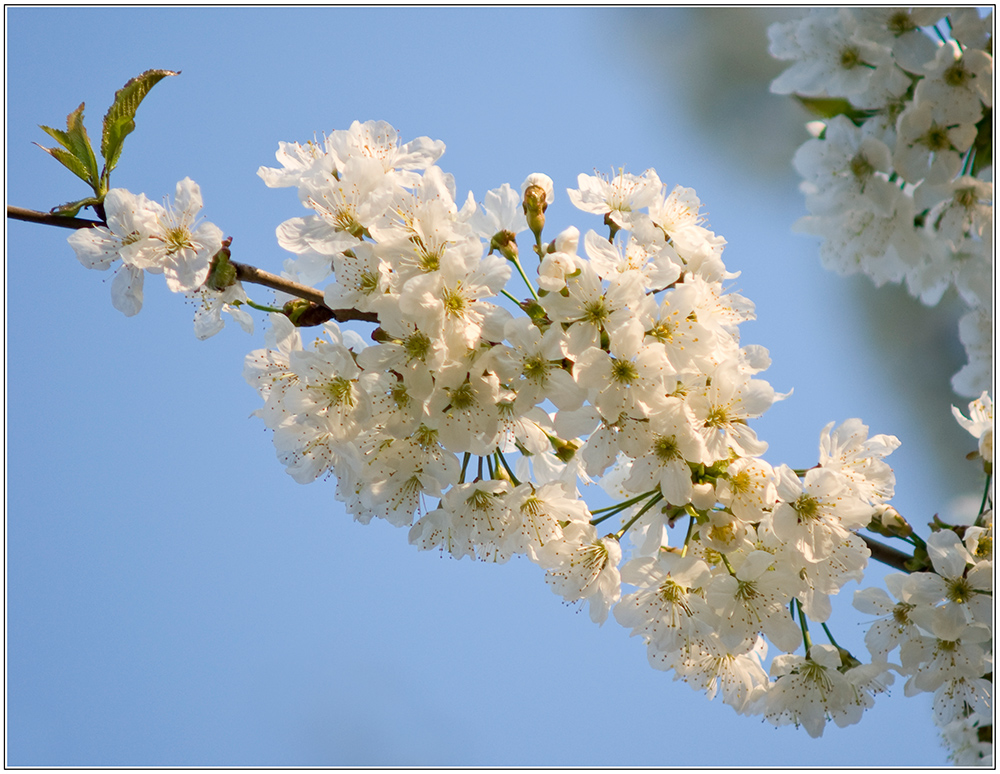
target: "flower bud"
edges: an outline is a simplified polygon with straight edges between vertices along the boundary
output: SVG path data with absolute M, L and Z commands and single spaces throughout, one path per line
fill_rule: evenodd
M 237 283 L 237 270 L 229 261 L 231 254 L 229 247 L 233 239 L 228 238 L 223 240 L 221 249 L 213 256 L 205 284 L 210 290 L 221 291 Z
M 553 447 L 556 456 L 561 462 L 566 463 L 573 459 L 578 448 L 578 445 L 571 441 L 566 441 L 549 435 L 550 442 Z
M 327 307 L 304 299 L 294 299 L 283 305 L 282 311 L 296 327 L 312 327 L 321 325 L 334 317 L 333 311 Z
M 545 220 L 544 214 L 549 204 L 554 198 L 554 191 L 552 179 L 541 173 L 533 173 L 522 183 L 523 209 L 529 227 L 536 239 L 539 243 Z
M 896 509 L 890 505 L 881 505 L 876 508 L 875 518 L 878 518 L 884 528 L 892 536 L 904 538 L 912 534 L 912 528 Z
M 515 234 L 510 231 L 505 230 L 496 233 L 491 240 L 489 254 L 491 254 L 495 251 L 499 252 L 506 260 L 513 262 L 518 259 L 518 249 Z

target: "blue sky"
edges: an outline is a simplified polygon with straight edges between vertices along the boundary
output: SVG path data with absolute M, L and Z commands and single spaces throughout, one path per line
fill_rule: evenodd
M 142 313 L 128 320 L 110 304 L 110 275 L 82 269 L 60 229 L 7 222 L 7 418 L 7 763 L 14 766 L 211 765 L 921 766 L 945 764 L 927 697 L 903 698 L 901 680 L 856 727 L 828 729 L 822 739 L 741 716 L 648 666 L 643 645 L 611 621 L 600 629 L 549 591 L 538 568 L 523 560 L 495 566 L 419 553 L 392 526 L 354 524 L 334 499 L 332 482 L 300 486 L 284 473 L 261 422 L 249 417 L 259 399 L 240 377 L 244 355 L 262 345 L 263 318 L 252 339 L 233 325 L 203 344 L 191 332 L 192 309 L 151 276 Z M 856 416 L 904 441 L 894 456 L 899 510 L 921 525 L 973 485 L 975 478 L 947 466 L 975 446 L 949 419 L 948 379 L 957 339 L 946 313 L 917 313 L 907 346 L 881 346 L 871 310 L 899 297 L 822 271 L 816 244 L 789 231 L 804 210 L 791 171 L 762 165 L 747 134 L 762 131 L 739 113 L 712 127 L 698 124 L 698 102 L 717 98 L 703 78 L 709 63 L 687 11 L 669 8 L 652 15 L 604 9 L 7 9 L 7 202 L 43 210 L 87 193 L 83 184 L 30 143 L 49 141 L 37 124 L 57 126 L 83 100 L 92 138 L 116 89 L 148 67 L 183 71 L 157 86 L 141 107 L 112 183 L 160 200 L 186 175 L 200 183 L 207 217 L 234 238 L 233 258 L 278 272 L 284 257 L 273 236 L 276 225 L 302 212 L 292 191 L 266 189 L 255 170 L 273 163 L 278 140 L 304 140 L 363 119 L 387 119 L 408 139 L 425 134 L 448 144 L 440 165 L 455 176 L 461 197 L 546 171 L 557 183 L 548 227 L 587 226 L 564 195 L 581 171 L 655 168 L 665 183 L 696 187 L 715 230 L 727 238 L 726 265 L 742 273 L 734 286 L 757 304 L 758 321 L 744 326 L 744 341 L 771 349 L 770 383 L 794 394 L 755 425 L 773 463 L 810 466 L 823 425 Z M 841 643 L 863 654 L 861 618 L 848 605 L 853 583 L 836 603 L 832 625 Z M 766 93 L 766 78 L 750 94 L 771 122 L 795 120 Z M 664 60 L 657 36 L 681 29 L 676 57 Z M 922 389 L 937 419 L 910 401 Z

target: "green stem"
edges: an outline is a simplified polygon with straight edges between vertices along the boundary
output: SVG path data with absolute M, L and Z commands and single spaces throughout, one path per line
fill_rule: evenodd
M 720 553 L 720 556 L 727 570 L 731 576 L 735 577 L 736 575 L 727 558 L 725 555 Z
M 968 175 L 975 157 L 975 146 L 971 146 L 966 153 L 960 173 L 960 176 Z
M 682 556 L 686 556 L 687 551 L 693 534 L 694 527 L 697 522 L 697 514 L 689 511 L 690 519 L 686 533 L 684 543 L 682 550 Z M 685 508 L 691 508 L 690 504 Z
M 503 454 L 502 454 L 499 449 L 496 452 L 496 456 L 498 460 L 503 466 L 507 472 L 514 486 L 519 486 L 520 482 L 507 462 Z
M 802 610 L 801 602 L 796 598 L 794 601 L 797 611 L 801 630 L 803 637 L 803 642 L 807 657 L 812 645 L 811 639 L 806 622 L 806 618 Z
M 254 302 L 248 298 L 244 303 L 252 308 L 262 312 L 275 313 L 282 313 L 284 310 L 280 308 L 273 307 L 260 304 Z
M 536 292 L 524 271 L 519 259 L 515 257 L 512 262 L 525 283 L 533 298 L 537 301 L 538 299 Z
M 638 519 L 654 505 L 664 498 L 662 493 L 657 492 L 657 494 L 631 519 L 616 533 L 617 538 L 620 540 L 624 535 L 626 531 L 638 521 Z
M 464 455 L 462 465 L 460 477 L 460 484 L 465 482 L 466 469 L 471 458 L 471 453 L 467 451 Z
M 501 294 L 503 295 L 513 302 L 520 308 L 521 301 L 518 299 L 513 295 L 505 289 L 501 289 Z
M 989 498 L 990 486 L 992 475 L 992 470 L 987 475 L 986 483 L 982 500 L 979 512 L 980 517 L 986 510 L 986 505 Z
M 615 505 L 597 509 L 591 512 L 593 514 L 603 513 L 609 511 L 619 511 L 628 507 L 655 494 L 660 490 L 654 489 L 639 495 Z
M 831 644 L 839 650 L 841 649 L 839 645 L 836 641 L 829 629 L 826 623 L 822 623 L 821 625 L 829 640 Z

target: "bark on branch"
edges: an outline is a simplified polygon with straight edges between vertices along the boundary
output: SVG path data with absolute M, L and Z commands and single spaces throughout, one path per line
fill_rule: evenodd
M 322 291 L 281 277 L 247 264 L 229 261 L 237 272 L 237 278 L 242 282 L 261 285 L 313 302 L 321 309 L 329 312 L 329 317 L 322 314 L 318 316 L 342 322 L 353 320 L 368 322 L 378 322 L 377 314 L 370 312 L 364 312 L 354 309 L 331 309 L 325 305 Z M 105 227 L 106 223 L 99 221 L 58 215 L 7 205 L 7 218 L 77 230 L 83 228 Z
M 102 222 L 41 212 L 8 205 L 6 209 L 7 217 L 12 219 L 49 225 L 77 230 L 83 228 L 88 228 L 107 225 Z
M 913 557 L 904 552 L 891 547 L 864 535 L 857 535 L 862 538 L 869 547 L 873 559 L 902 572 L 910 572 L 905 563 L 913 558 Z

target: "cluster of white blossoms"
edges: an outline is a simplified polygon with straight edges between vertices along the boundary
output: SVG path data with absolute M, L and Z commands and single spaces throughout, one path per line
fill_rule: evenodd
M 884 579 L 890 593 L 877 587 L 855 591 L 854 604 L 859 611 L 879 617 L 866 634 L 865 641 L 874 663 L 888 663 L 889 655 L 898 648 L 898 662 L 892 669 L 907 677 L 903 692 L 908 696 L 923 692 L 932 692 L 934 719 L 942 732 L 956 765 L 992 765 L 992 734 L 993 570 L 993 527 L 992 508 L 986 509 L 989 499 L 984 498 L 983 511 L 973 526 L 933 531 L 924 546 L 933 571 L 891 574 Z M 979 454 L 987 470 L 993 469 L 993 403 L 985 392 L 980 398 L 970 403 L 968 419 L 954 408 L 955 419 L 979 441 Z
M 863 272 L 877 284 L 904 281 L 911 294 L 932 306 L 948 288 L 954 287 L 969 309 L 959 322 L 959 334 L 970 362 L 952 378 L 956 393 L 971 397 L 991 388 L 993 317 L 992 309 L 993 267 L 992 102 L 993 86 L 992 13 L 983 17 L 977 8 L 897 8 L 813 9 L 801 20 L 773 25 L 769 31 L 772 56 L 793 62 L 770 86 L 774 93 L 796 95 L 829 119 L 809 125 L 816 138 L 805 143 L 794 158 L 810 214 L 799 221 L 797 229 L 824 238 L 821 250 L 824 265 L 843 274 Z
M 224 247 L 222 232 L 215 224 L 197 219 L 203 205 L 199 186 L 188 177 L 177 183 L 174 203 L 164 206 L 123 189 L 110 189 L 103 202 L 106 226 L 76 230 L 68 239 L 81 263 L 87 268 L 105 270 L 117 266 L 111 289 L 112 305 L 127 316 L 133 316 L 142 309 L 144 273 L 163 274 L 171 291 L 185 294 L 196 299 L 195 332 L 199 339 L 209 338 L 223 328 L 221 313 L 226 310 L 248 332 L 253 333 L 253 318 L 239 306 L 248 300 L 239 282 L 218 290 L 208 281 L 213 259 Z
M 900 444 L 894 436 L 872 435 L 858 418 L 822 428 L 817 465 L 805 470 L 765 462 L 766 445 L 748 424 L 783 396 L 758 376 L 771 362 L 765 348 L 740 343 L 739 324 L 754 317 L 752 302 L 726 289 L 725 240 L 707 228 L 694 190 L 663 185 L 656 173 L 580 176 L 568 199 L 581 211 L 603 218 L 607 234 L 570 227 L 544 241 L 545 213 L 556 200 L 552 179 L 532 173 L 516 191 L 509 184 L 460 202 L 453 179 L 436 165 L 445 144 L 424 137 L 402 145 L 394 128 L 383 122 L 356 123 L 315 143 L 280 143 L 277 167 L 258 170 L 269 187 L 294 187 L 309 214 L 278 226 L 278 242 L 294 255 L 284 265 L 287 280 L 323 286 L 326 306 L 370 328 L 368 337 L 329 321 L 307 342 L 289 310 L 272 313 L 265 347 L 247 355 L 243 374 L 264 400 L 256 413 L 271 431 L 280 461 L 300 484 L 335 476 L 337 497 L 360 523 L 379 518 L 404 528 L 417 548 L 498 563 L 520 554 L 541 567 L 554 593 L 587 607 L 595 623 L 613 618 L 645 642 L 650 663 L 746 714 L 762 715 L 775 725 L 796 724 L 818 737 L 827 723 L 853 724 L 899 674 L 906 677 L 905 692 L 934 691 L 936 716 L 961 760 L 983 760 L 981 733 L 989 717 L 992 623 L 992 497 L 973 527 L 937 529 L 925 544 L 889 504 L 896 480 L 885 458 Z M 197 185 L 185 178 L 171 207 L 116 188 L 105 199 L 106 226 L 76 231 L 69 240 L 83 264 L 104 269 L 122 261 L 111 290 L 115 306 L 130 315 L 140 310 L 143 272 L 163 273 L 171 289 L 201 299 L 195 330 L 202 339 L 220 329 L 223 308 L 252 330 L 243 292 L 218 227 L 197 221 L 202 199 Z M 888 591 L 858 591 L 856 606 L 879 616 L 866 637 L 872 658 L 865 664 L 836 644 L 827 626 L 833 597 L 850 581 L 861 581 L 872 549 L 856 532 L 863 528 L 910 541 L 920 572 L 890 576 Z M 957 419 L 977 438 L 987 471 L 992 467 L 992 405 L 986 393 Z M 523 266 L 517 236 L 533 243 L 532 278 Z M 592 509 L 596 483 L 613 504 Z M 820 624 L 830 644 L 811 641 Z
M 578 209 L 603 217 L 611 236 L 569 228 L 543 241 L 545 210 L 556 200 L 552 179 L 532 174 L 517 191 L 505 183 L 477 203 L 471 194 L 460 203 L 452 178 L 435 165 L 445 146 L 424 137 L 401 146 L 395 129 L 382 122 L 357 123 L 318 142 L 280 144 L 277 167 L 258 172 L 271 187 L 295 187 L 310 214 L 279 226 L 278 241 L 296 256 L 285 263 L 287 277 L 325 285 L 326 305 L 378 316 L 370 342 L 332 322 L 312 344 L 282 315 L 274 314 L 266 348 L 248 355 L 244 375 L 265 401 L 258 414 L 271 430 L 279 458 L 299 483 L 335 475 L 338 498 L 361 523 L 378 517 L 405 528 L 416 547 L 497 562 L 522 554 L 545 570 L 548 585 L 567 601 L 585 603 L 598 624 L 610 615 L 646 642 L 651 663 L 747 714 L 762 714 L 775 724 L 796 723 L 818 736 L 828 719 L 853 724 L 892 679 L 887 663 L 860 664 L 832 645 L 811 645 L 808 624 L 827 621 L 831 598 L 848 580 L 860 581 L 871 551 L 855 531 L 867 525 L 893 494 L 894 476 L 884 458 L 899 445 L 894 436 L 870 435 L 859 419 L 823 428 L 815 468 L 773 467 L 760 457 L 768 447 L 747 424 L 781 398 L 758 374 L 770 364 L 766 349 L 740 345 L 738 324 L 754 317 L 750 301 L 725 289 L 724 240 L 705 226 L 694 190 L 665 187 L 655 173 L 581 176 L 568 198 Z M 619 502 L 591 510 L 582 491 L 596 481 Z M 516 236 L 533 236 L 535 280 L 524 270 Z M 765 672 L 766 640 L 783 652 Z

